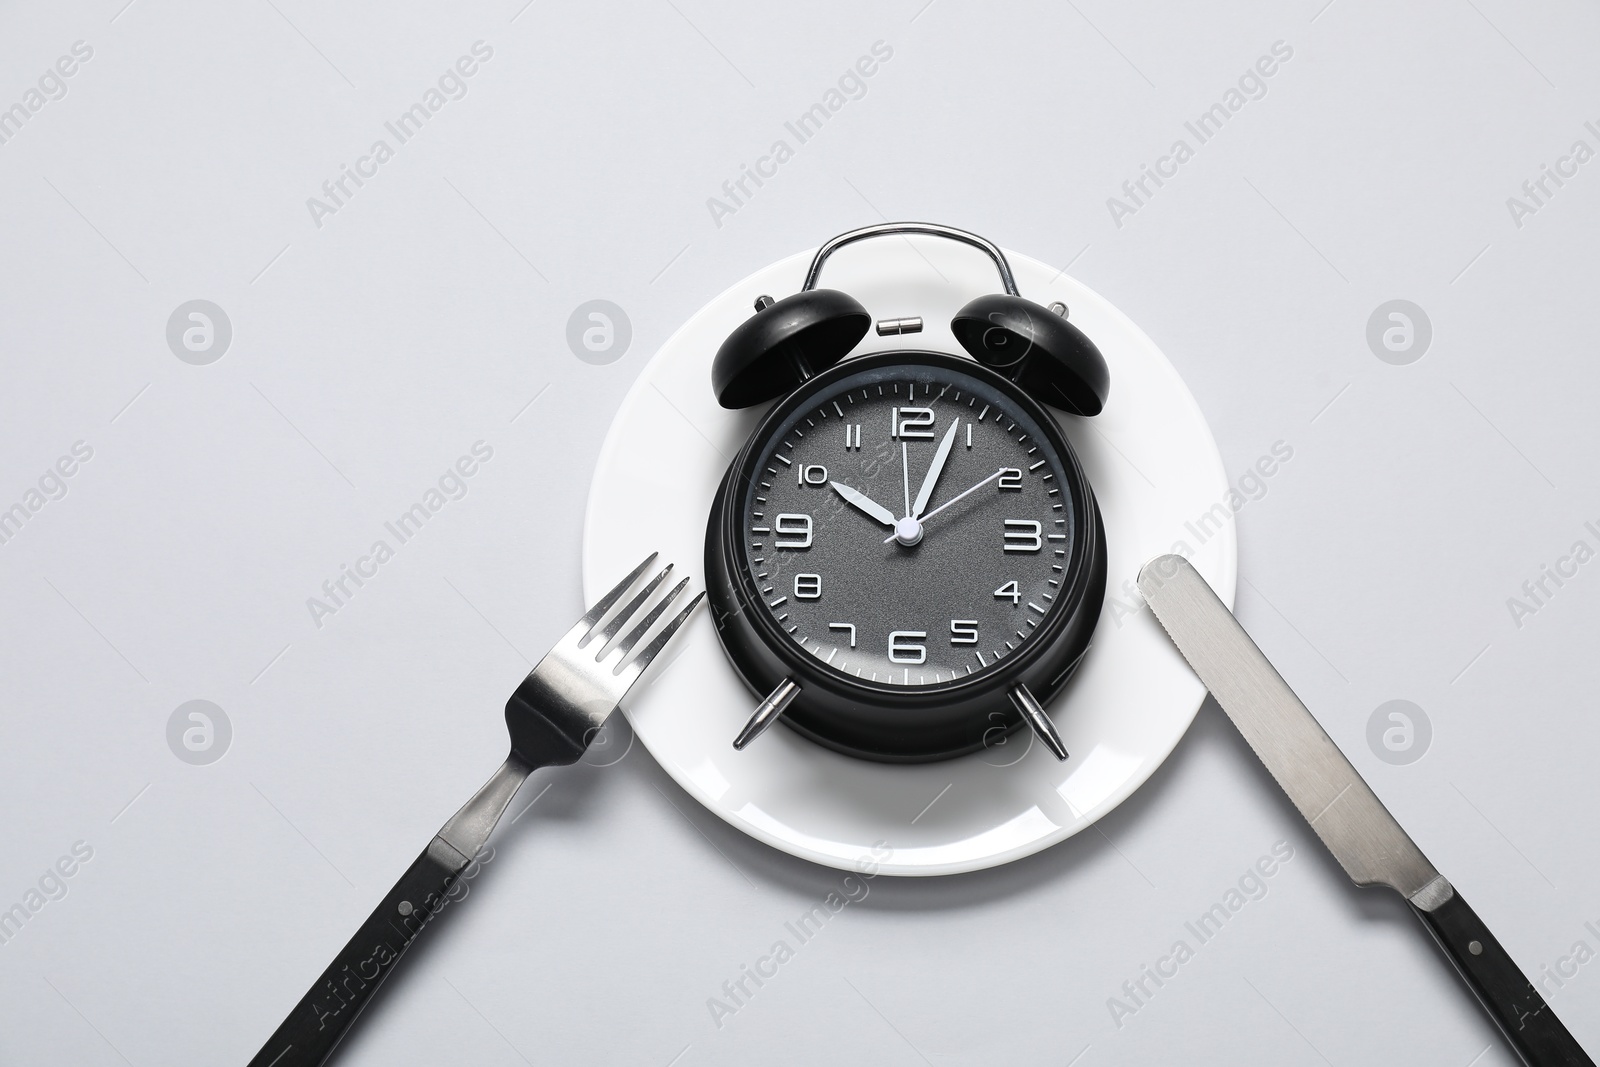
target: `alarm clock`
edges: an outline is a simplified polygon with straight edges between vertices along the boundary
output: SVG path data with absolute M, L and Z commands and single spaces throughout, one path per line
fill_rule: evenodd
M 1069 756 L 1043 705 L 1065 686 L 1088 649 L 1105 592 L 1105 537 L 1096 497 L 1048 405 L 1082 418 L 1099 413 L 1109 392 L 1106 360 L 1058 302 L 1046 308 L 1021 297 L 1002 250 L 979 235 L 932 223 L 888 223 L 842 233 L 819 247 L 798 294 L 757 298 L 753 315 L 726 337 L 712 364 L 712 386 L 722 407 L 743 408 L 774 401 L 720 482 L 709 517 L 705 549 L 708 600 L 721 644 L 742 681 L 762 699 L 732 744 L 741 750 L 778 720 L 811 741 L 850 756 L 887 762 L 925 762 L 974 753 L 1027 724 L 1059 760 Z M 978 296 L 959 311 L 950 326 L 964 353 L 909 348 L 846 358 L 874 325 L 873 315 L 849 293 L 816 287 L 824 262 L 840 247 L 871 238 L 907 233 L 943 237 L 976 247 L 993 260 L 1004 292 Z M 923 327 L 915 308 L 899 307 L 874 323 L 879 336 L 915 336 Z

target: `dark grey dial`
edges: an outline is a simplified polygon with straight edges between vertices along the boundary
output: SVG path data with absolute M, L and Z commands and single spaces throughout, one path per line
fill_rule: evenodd
M 1020 652 L 1056 608 L 1078 521 L 1063 483 L 1063 461 L 1030 415 L 991 384 L 951 367 L 884 366 L 845 376 L 781 422 L 761 444 L 743 500 L 744 561 L 770 615 L 791 639 L 829 668 L 854 678 L 898 686 L 933 686 L 983 674 Z

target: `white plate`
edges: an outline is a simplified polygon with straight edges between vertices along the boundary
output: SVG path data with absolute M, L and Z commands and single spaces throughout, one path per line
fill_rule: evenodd
M 847 869 L 872 853 L 884 874 L 937 875 L 981 869 L 1018 859 L 1073 835 L 1116 806 L 1149 777 L 1183 735 L 1205 694 L 1131 587 L 1141 562 L 1162 552 L 1183 551 L 1231 606 L 1236 582 L 1236 539 L 1226 477 L 1208 425 L 1181 379 L 1149 338 L 1105 300 L 1053 267 L 1007 252 L 1023 296 L 1039 302 L 1065 301 L 1072 320 L 1098 344 L 1111 368 L 1110 402 L 1095 419 L 1059 419 L 1098 497 L 1108 540 L 1108 594 L 1090 651 L 1076 677 L 1049 710 L 1072 756 L 1061 764 L 1024 731 L 984 753 L 930 764 L 888 765 L 844 757 L 776 727 L 740 753 L 730 743 L 758 701 L 735 676 L 704 610 L 684 629 L 674 660 L 625 710 L 639 740 L 684 789 L 724 820 L 776 848 L 819 863 Z M 623 402 L 602 449 L 589 496 L 584 543 L 584 587 L 592 602 L 653 547 L 700 582 L 708 511 L 719 480 L 749 435 L 761 411 L 725 412 L 712 395 L 709 367 L 722 339 L 749 315 L 757 294 L 785 295 L 798 291 L 811 251 L 765 267 L 716 298 L 687 322 L 648 363 Z M 921 314 L 926 331 L 905 339 L 868 334 L 857 353 L 915 347 L 962 353 L 947 324 L 967 299 L 999 288 L 995 268 L 982 254 L 948 240 L 877 239 L 848 247 L 829 259 L 820 284 L 852 293 L 877 319 Z

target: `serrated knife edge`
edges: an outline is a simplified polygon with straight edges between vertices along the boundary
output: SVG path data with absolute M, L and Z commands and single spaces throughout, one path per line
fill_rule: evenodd
M 1424 908 L 1433 898 L 1448 899 L 1450 887 L 1334 743 L 1203 578 L 1182 556 L 1168 555 L 1149 561 L 1140 572 L 1137 585 L 1161 625 L 1269 772 L 1356 885 L 1387 885 Z

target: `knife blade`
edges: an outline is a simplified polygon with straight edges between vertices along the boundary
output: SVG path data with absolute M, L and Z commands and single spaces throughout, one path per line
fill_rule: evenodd
M 1530 1067 L 1595 1067 L 1590 1059 L 1488 929 L 1398 823 L 1204 579 L 1182 555 L 1162 555 L 1144 564 L 1137 581 L 1139 590 L 1172 641 L 1281 788 L 1352 880 L 1359 886 L 1384 885 L 1404 896 L 1518 1053 Z

